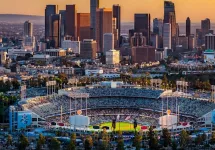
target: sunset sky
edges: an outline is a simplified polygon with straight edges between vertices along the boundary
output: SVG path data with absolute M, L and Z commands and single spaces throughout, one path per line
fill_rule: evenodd
M 47 4 L 59 4 L 60 9 L 64 9 L 66 4 L 76 4 L 79 12 L 89 12 L 89 6 L 90 0 L 1 0 L 0 11 L 1 14 L 19 14 L 40 15 L 44 15 L 44 9 Z M 122 7 L 122 21 L 133 21 L 133 17 L 134 13 L 151 13 L 152 18 L 159 17 L 163 17 L 163 0 L 100 0 L 100 7 L 112 7 L 112 4 L 120 4 Z M 210 18 L 212 22 L 215 22 L 215 0 L 172 0 L 175 4 L 176 8 L 177 22 L 185 22 L 187 15 L 191 18 L 192 22 L 201 22 L 199 21 L 206 18 L 206 17 Z

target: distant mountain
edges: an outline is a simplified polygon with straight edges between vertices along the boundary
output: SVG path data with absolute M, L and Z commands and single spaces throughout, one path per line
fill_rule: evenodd
M 37 24 L 43 25 L 44 23 L 44 16 L 29 15 L 15 14 L 0 14 L 0 22 L 15 23 L 23 23 L 28 20 L 30 20 L 32 23 Z

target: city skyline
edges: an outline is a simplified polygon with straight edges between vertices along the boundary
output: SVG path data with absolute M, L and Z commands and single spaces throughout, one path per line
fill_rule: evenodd
M 13 5 L 11 5 L 11 1 L 7 1 L 1 2 L 4 4 L 0 6 L 0 14 L 18 14 L 35 15 L 39 15 L 44 16 L 44 9 L 46 5 L 51 4 L 55 4 L 59 5 L 59 10 L 65 9 L 65 4 L 76 4 L 78 12 L 84 12 L 82 13 L 90 12 L 90 0 L 62 0 L 64 1 L 56 0 L 45 0 L 47 1 L 39 0 L 35 1 L 31 0 L 13 0 Z M 110 0 L 108 1 L 100 0 L 100 7 L 112 8 L 112 4 L 120 4 L 122 8 L 122 22 L 133 22 L 135 13 L 150 13 L 152 18 L 163 18 L 163 4 L 164 0 L 142 0 L 140 3 L 140 0 L 134 0 L 131 4 L 129 0 Z M 206 18 L 210 18 L 212 22 L 215 22 L 215 17 L 213 16 L 214 12 L 215 5 L 215 1 L 207 0 L 207 2 L 200 0 L 171 0 L 175 3 L 177 22 L 185 22 L 187 17 L 191 17 L 190 18 L 192 22 L 199 22 Z

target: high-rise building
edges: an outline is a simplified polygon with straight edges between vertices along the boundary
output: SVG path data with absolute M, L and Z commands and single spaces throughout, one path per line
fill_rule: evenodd
M 181 36 L 178 36 L 176 43 L 177 45 L 181 45 L 183 49 L 186 49 L 186 51 L 189 47 L 189 42 L 188 44 L 189 40 L 188 37 L 184 35 L 179 35 Z
M 189 43 L 188 41 L 189 45 L 189 47 L 188 45 L 189 50 L 193 50 L 195 47 L 195 37 L 192 33 L 189 37 Z
M 118 47 L 120 47 L 120 39 L 119 41 L 121 34 L 121 8 L 119 4 L 115 4 L 117 5 L 113 5 L 113 18 L 116 18 L 116 28 L 118 31 L 118 39 L 117 37 L 118 41 Z
M 103 38 L 105 33 L 111 33 L 113 32 L 113 28 L 112 24 L 113 22 L 112 13 L 112 9 L 104 8 L 100 9 L 97 9 L 96 22 L 96 40 L 98 45 L 98 49 L 97 50 L 101 52 L 102 52 L 103 48 Z
M 158 48 L 158 43 L 159 45 L 158 40 L 158 35 L 154 33 L 152 34 L 151 35 L 151 45 L 156 48 Z
M 66 5 L 66 21 L 65 19 L 66 27 L 66 36 L 71 36 L 73 39 L 74 40 L 78 39 L 77 38 L 77 12 L 76 5 Z
M 24 30 L 23 34 L 26 38 L 26 36 L 31 37 L 33 36 L 33 25 L 30 21 L 26 21 L 24 24 Z
M 96 41 L 95 41 L 92 39 L 84 39 L 81 43 L 81 47 L 80 56 L 85 59 L 95 59 L 96 57 L 97 48 L 97 44 Z
M 210 33 L 208 34 L 206 34 L 205 39 L 205 49 L 208 49 L 215 50 L 215 35 Z
M 104 38 L 103 47 L 103 52 L 105 55 L 107 51 L 114 49 L 114 34 L 112 33 L 106 33 L 105 32 L 104 36 L 103 40 Z
M 207 33 L 208 35 L 210 30 L 211 24 L 210 23 L 210 19 L 206 18 L 206 19 L 201 21 L 202 37 L 202 43 L 205 44 L 205 36 Z
M 45 11 L 45 39 L 49 39 L 50 35 L 51 35 L 51 31 L 50 26 L 51 28 L 50 19 L 51 15 L 54 15 L 58 13 L 58 5 L 47 5 Z
M 50 26 L 51 32 L 50 37 L 51 43 L 51 47 L 55 48 L 59 48 L 61 44 L 60 45 L 61 40 L 60 36 L 61 36 L 60 30 L 61 20 L 61 16 L 58 14 L 54 14 L 56 15 L 51 15 L 50 19 L 50 23 L 51 27 Z
M 153 21 L 153 33 L 158 34 L 156 35 L 162 36 L 163 34 L 163 20 L 158 18 L 155 18 Z
M 96 38 L 96 21 L 97 23 L 96 19 L 97 17 L 96 16 L 96 12 L 98 8 L 99 10 L 99 0 L 90 0 L 90 20 L 91 26 L 90 24 L 91 28 L 91 38 L 95 40 Z
M 172 44 L 172 48 L 175 48 L 176 44 L 177 30 L 176 18 L 175 7 L 174 3 L 170 1 L 164 1 L 164 23 L 170 23 L 171 25 L 171 30 Z
M 116 26 L 116 20 L 117 22 L 116 18 L 113 18 L 113 32 L 112 32 L 114 35 L 114 48 L 119 48 L 120 44 L 119 46 L 119 40 L 121 40 L 117 38 L 119 38 L 118 33 L 119 35 L 118 30 Z
M 210 19 L 206 18 L 206 19 L 201 21 L 201 27 L 202 31 L 204 34 L 208 34 L 211 26 L 210 21 Z
M 77 16 L 77 36 L 80 41 L 83 41 L 83 39 L 90 39 L 90 14 L 88 13 L 78 13 Z
M 189 37 L 191 33 L 191 21 L 189 17 L 187 17 L 186 24 L 186 36 Z
M 164 23 L 163 30 L 163 48 L 166 48 L 171 49 L 172 47 L 171 48 L 172 44 L 171 41 L 172 43 L 171 32 L 171 24 L 169 23 Z
M 151 33 L 150 26 L 150 14 L 135 14 L 134 17 L 134 28 L 135 32 L 142 32 L 143 36 L 145 36 L 147 41 L 146 40 L 147 45 L 150 45 L 150 31 Z
M 131 37 L 131 47 L 136 47 L 145 46 L 146 44 L 146 38 L 143 36 L 141 32 L 137 33 L 139 32 L 135 32 L 133 37 Z
M 144 62 L 148 63 L 150 62 L 154 62 L 155 60 L 155 48 L 151 46 L 147 46 L 149 45 L 145 46 L 137 47 L 132 47 L 132 48 L 131 54 L 132 60 L 133 65 L 134 63 L 138 63 L 140 64 Z
M 61 25 L 60 29 L 61 37 L 60 36 L 61 40 L 61 44 L 64 40 L 65 36 L 66 22 L 65 23 L 66 19 L 66 10 L 60 10 L 59 13 L 61 17 Z

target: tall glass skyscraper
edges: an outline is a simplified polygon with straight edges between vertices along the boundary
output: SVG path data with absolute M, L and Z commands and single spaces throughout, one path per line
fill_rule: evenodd
M 51 35 L 51 28 L 50 30 L 51 26 L 50 22 L 51 18 L 50 19 L 51 15 L 54 15 L 58 13 L 58 5 L 47 5 L 45 11 L 45 39 L 49 39 L 49 38 Z
M 187 17 L 186 24 L 186 36 L 189 37 L 191 33 L 191 21 L 189 17 Z
M 91 29 L 91 38 L 95 40 L 96 38 L 96 11 L 99 7 L 99 0 L 90 0 L 90 15 Z
M 33 25 L 30 21 L 26 21 L 24 24 L 24 30 L 23 35 L 25 36 L 32 37 L 33 35 Z
M 141 32 L 143 35 L 144 36 L 146 37 L 146 41 L 147 45 L 150 45 L 150 37 L 151 27 L 150 23 L 151 25 L 150 19 L 151 21 L 150 16 L 150 14 L 135 14 L 134 17 L 134 28 L 135 32 Z
M 121 31 L 121 8 L 119 4 L 115 5 L 113 5 L 113 18 L 116 18 L 116 28 L 118 31 L 118 40 L 117 38 L 118 42 L 118 48 L 120 46 L 119 39 L 120 39 Z
M 164 1 L 164 23 L 169 23 L 171 24 L 171 28 L 172 44 L 172 45 L 173 50 L 176 46 L 176 42 L 177 30 L 176 15 L 175 10 L 175 6 L 173 2 L 169 1 Z

